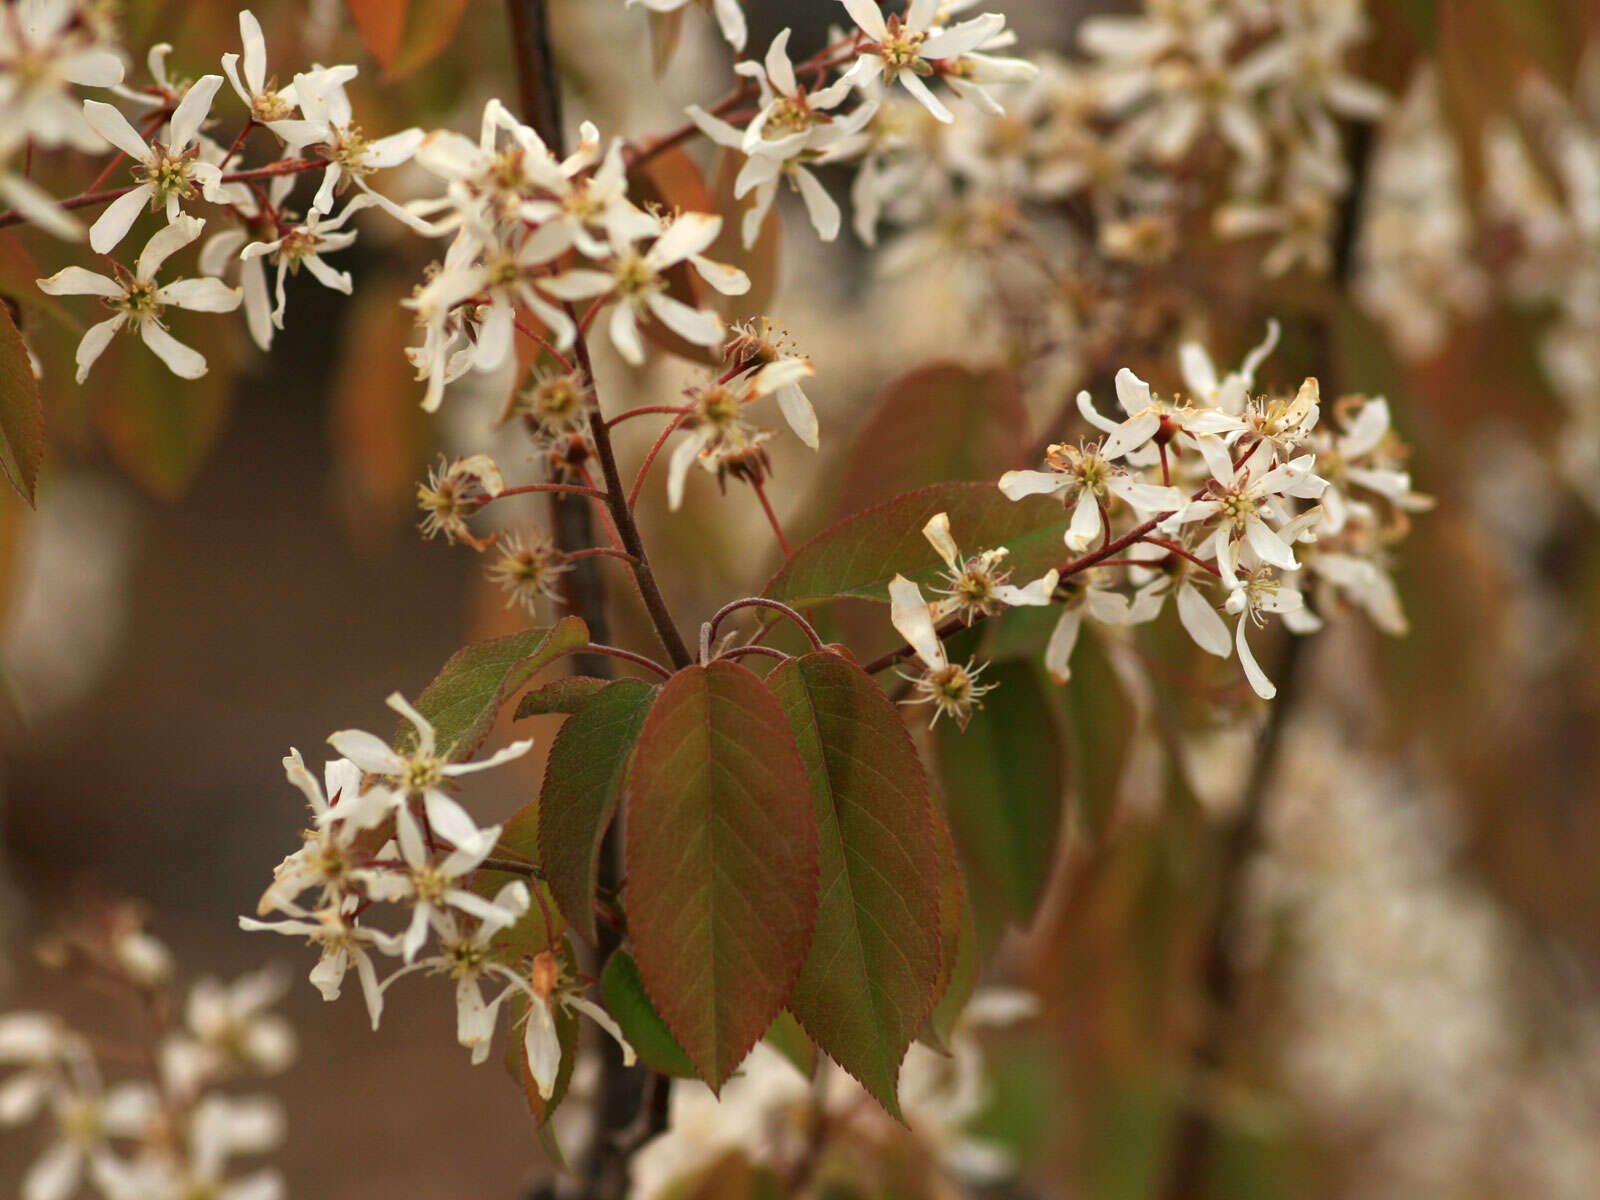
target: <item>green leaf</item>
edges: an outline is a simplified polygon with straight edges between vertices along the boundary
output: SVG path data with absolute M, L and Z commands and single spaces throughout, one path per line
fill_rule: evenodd
M 1054 863 L 1062 811 L 1063 758 L 1059 732 L 1037 667 L 1029 662 L 993 662 L 983 678 L 995 686 L 964 734 L 954 723 L 942 722 L 934 729 L 935 752 L 948 812 L 979 921 L 1004 916 L 1024 924 L 1031 918 Z
M 576 713 L 608 684 L 607 680 L 584 676 L 570 676 L 531 690 L 523 696 L 514 713 L 514 719 L 519 720 L 536 715 Z
M 44 450 L 44 423 L 38 388 L 27 350 L 7 305 L 0 303 L 0 469 L 29 506 L 34 504 L 38 477 Z
M 768 584 L 763 594 L 801 608 L 841 597 L 887 602 L 887 586 L 897 572 L 926 585 L 945 568 L 920 530 L 938 512 L 948 512 L 956 542 L 967 553 L 1003 546 L 1010 550 L 1008 564 L 1017 580 L 1028 582 L 1067 559 L 1063 538 L 1070 518 L 1058 500 L 1034 496 L 1017 503 L 1006 499 L 993 483 L 949 483 L 916 490 L 841 521 L 804 544 Z
M 1004 368 L 972 369 L 952 362 L 921 366 L 889 385 L 873 414 L 855 440 L 842 487 L 834 483 L 839 513 L 850 513 L 916 488 L 951 481 L 984 481 L 992 486 L 1004 471 L 1026 465 L 1032 442 L 1020 379 L 1015 372 Z
M 497 933 L 491 941 L 502 960 L 514 962 L 560 946 L 566 933 L 566 923 L 551 896 L 547 885 L 531 874 L 481 869 L 473 875 L 471 890 L 486 898 L 493 898 L 504 885 L 514 880 L 521 880 L 530 890 L 532 901 L 527 911 L 513 924 Z M 492 857 L 527 863 L 535 871 L 540 869 L 538 843 L 539 802 L 537 798 L 519 810 L 505 822 Z
M 620 948 L 610 958 L 603 972 L 600 985 L 606 1009 L 617 1022 L 642 1063 L 660 1074 L 692 1078 L 697 1074 L 694 1066 L 651 1003 L 633 957 Z
M 892 1116 L 901 1117 L 896 1091 L 901 1060 L 932 1008 L 941 971 L 939 861 L 928 785 L 917 754 L 895 706 L 861 669 L 837 654 L 822 651 L 783 663 L 766 680 L 784 710 L 810 777 L 820 849 L 819 899 L 811 949 L 787 1005 L 818 1046 L 861 1082 Z
M 539 856 L 551 894 L 569 923 L 592 942 L 597 941 L 594 913 L 602 839 L 614 815 L 626 777 L 629 760 L 657 690 L 638 679 L 621 679 L 611 684 L 563 724 L 550 749 L 539 805 Z
M 808 1080 L 814 1077 L 816 1065 L 816 1047 L 791 1011 L 785 1009 L 775 1020 L 762 1039 L 781 1054 Z
M 552 628 L 531 630 L 471 645 L 455 653 L 415 702 L 415 707 L 434 725 L 439 745 L 456 761 L 468 760 L 481 745 L 505 701 L 543 667 L 588 642 L 588 629 L 580 618 L 566 617 Z M 403 751 L 414 744 L 414 731 L 404 722 L 395 743 Z
M 634 952 L 647 993 L 705 1081 L 717 1091 L 780 1012 L 806 957 L 816 913 L 818 868 L 817 834 L 808 776 L 782 708 L 754 673 L 733 662 L 719 661 L 679 671 L 662 689 L 640 735 L 628 776 L 626 821 L 627 909 Z
M 1106 833 L 1114 814 L 1122 774 L 1139 717 L 1110 661 L 1100 632 L 1091 628 L 1085 631 L 1075 649 L 1071 666 L 1072 675 L 1064 691 L 1067 713 L 1068 781 L 1070 794 L 1084 830 L 1096 839 Z

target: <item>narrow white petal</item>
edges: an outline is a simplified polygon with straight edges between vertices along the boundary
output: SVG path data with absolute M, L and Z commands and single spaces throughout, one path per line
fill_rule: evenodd
M 1249 623 L 1249 616 L 1241 616 L 1236 628 L 1236 646 L 1240 662 L 1245 672 L 1247 679 L 1257 695 L 1264 699 L 1272 699 L 1276 694 L 1276 688 L 1261 669 L 1251 651 L 1246 636 L 1246 629 Z
M 1065 684 L 1071 680 L 1070 659 L 1081 629 L 1083 609 L 1077 605 L 1064 609 L 1053 630 L 1044 654 L 1044 664 L 1054 680 L 1059 684 Z
M 152 155 L 149 146 L 117 108 L 105 102 L 94 100 L 84 100 L 84 117 L 92 129 L 119 150 L 137 162 L 144 162 Z
M 1179 584 L 1177 595 L 1177 608 L 1181 623 L 1197 645 L 1208 653 L 1221 657 L 1227 657 L 1232 649 L 1225 622 L 1188 579 Z
M 91 247 L 96 253 L 107 254 L 121 243 L 150 200 L 152 189 L 147 185 L 141 185 L 112 202 L 90 226 L 89 239 Z
M 926 667 L 936 668 L 948 665 L 942 644 L 937 635 L 931 614 L 917 584 L 897 574 L 888 587 L 891 604 L 891 623 L 922 660 Z
M 145 343 L 168 367 L 174 374 L 186 379 L 195 379 L 204 375 L 208 367 L 203 355 L 178 341 L 153 319 L 147 319 L 140 324 L 140 334 Z
M 1063 478 L 1058 474 L 1034 470 L 1014 470 L 1005 472 L 999 479 L 998 487 L 1007 498 L 1014 501 L 1033 495 L 1053 494 L 1063 486 Z

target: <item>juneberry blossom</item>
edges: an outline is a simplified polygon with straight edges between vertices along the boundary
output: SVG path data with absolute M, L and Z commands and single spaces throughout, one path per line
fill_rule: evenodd
M 922 667 L 921 671 L 903 674 L 913 685 L 914 695 L 907 703 L 929 702 L 934 706 L 933 725 L 942 716 L 949 716 L 965 731 L 975 708 L 981 708 L 981 697 L 995 686 L 978 682 L 983 666 L 952 664 L 947 656 L 930 607 L 916 583 L 897 574 L 889 585 L 891 624 L 913 650 Z
M 287 150 L 292 152 L 318 139 L 323 131 L 315 122 L 295 117 L 299 107 L 294 85 L 278 88 L 275 76 L 269 80 L 267 74 L 267 55 L 264 36 L 260 25 L 251 10 L 240 10 L 238 19 L 243 55 L 230 52 L 222 56 L 221 63 L 230 85 L 249 111 L 251 120 L 268 128 L 284 142 Z
M 548 1101 L 553 1095 L 562 1060 L 561 1046 L 555 1018 L 558 1009 L 567 1009 L 588 1016 L 619 1044 L 626 1066 L 634 1065 L 637 1055 L 617 1023 L 602 1007 L 581 996 L 565 977 L 556 955 L 549 951 L 544 951 L 535 957 L 528 987 L 529 1006 L 524 1031 L 524 1050 L 531 1075 L 541 1098 Z
M 209 74 L 200 78 L 188 89 L 171 116 L 166 142 L 145 140 L 116 107 L 93 99 L 84 102 L 84 116 L 93 129 L 136 164 L 132 170 L 140 183 L 108 205 L 89 230 L 90 245 L 97 253 L 106 254 L 119 245 L 143 210 L 164 208 L 170 224 L 178 221 L 182 203 L 203 192 L 207 199 L 215 199 L 223 177 L 218 165 L 200 160 L 198 138 L 223 77 Z
M 742 53 L 748 40 L 748 28 L 742 5 L 742 0 L 709 0 L 723 36 L 735 51 Z M 639 4 L 654 12 L 665 13 L 680 11 L 697 0 L 627 0 L 628 7 Z M 707 0 L 698 0 L 703 6 Z
M 242 293 L 214 278 L 179 279 L 161 286 L 154 277 L 169 257 L 199 237 L 205 222 L 183 214 L 153 236 L 139 255 L 131 275 L 119 267 L 116 279 L 74 265 L 38 282 L 40 289 L 50 295 L 98 295 L 116 314 L 87 329 L 76 350 L 77 380 L 80 384 L 118 331 L 126 327 L 136 329 L 144 342 L 178 377 L 196 379 L 208 370 L 204 356 L 173 338 L 161 321 L 163 311 L 169 306 L 200 312 L 229 312 L 239 307 Z
M 936 593 L 940 598 L 930 604 L 930 617 L 936 623 L 954 615 L 969 624 L 979 617 L 992 615 L 1007 606 L 1041 606 L 1049 604 L 1060 575 L 1054 568 L 1024 587 L 1010 584 L 1011 571 L 1004 565 L 1009 552 L 1006 548 L 988 549 L 970 557 L 963 557 L 951 533 L 948 513 L 937 513 L 923 528 L 922 533 L 946 566 L 946 573 Z

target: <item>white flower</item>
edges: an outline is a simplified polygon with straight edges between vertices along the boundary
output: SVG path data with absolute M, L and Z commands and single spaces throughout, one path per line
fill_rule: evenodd
M 326 1002 L 338 999 L 350 964 L 355 965 L 373 1028 L 377 1028 L 381 1017 L 383 998 L 375 967 L 367 951 L 370 947 L 390 956 L 399 952 L 399 941 L 386 933 L 359 925 L 355 918 L 329 906 L 311 913 L 287 903 L 279 906 L 291 918 L 275 922 L 265 922 L 241 916 L 238 923 L 243 930 L 272 932 L 290 936 L 303 936 L 321 948 L 321 956 L 308 977 Z
M 176 374 L 185 379 L 198 378 L 208 370 L 204 356 L 174 339 L 159 320 L 166 305 L 199 312 L 229 312 L 240 306 L 241 293 L 213 278 L 181 279 L 158 287 L 153 277 L 168 257 L 200 236 L 204 222 L 182 214 L 175 221 L 156 233 L 139 255 L 131 278 L 115 279 L 73 266 L 37 283 L 49 295 L 94 295 L 102 297 L 117 315 L 88 328 L 76 351 L 77 379 L 80 384 L 117 331 L 127 325 L 135 327 L 146 344 Z
M 352 215 L 375 202 L 369 194 L 354 196 L 338 216 L 330 219 L 316 209 L 311 210 L 301 224 L 278 228 L 278 238 L 269 242 L 255 242 L 243 247 L 238 254 L 241 262 L 248 264 L 259 257 L 270 256 L 276 264 L 276 306 L 271 313 L 272 324 L 279 329 L 283 329 L 283 316 L 286 304 L 285 274 L 297 273 L 302 265 L 320 283 L 333 290 L 350 295 L 353 285 L 349 272 L 336 271 L 322 260 L 321 255 L 348 248 L 357 238 L 357 231 L 342 228 Z
M 147 1135 L 160 1107 L 154 1089 L 145 1084 L 128 1083 L 101 1092 L 97 1085 L 82 1089 L 72 1088 L 59 1090 L 50 1098 L 58 1136 L 24 1175 L 19 1192 L 20 1200 L 66 1200 L 78 1192 L 86 1169 L 97 1176 L 106 1165 L 115 1161 L 108 1143 L 110 1138 L 139 1138 Z
M 458 1043 L 470 1049 L 474 1066 L 486 1061 L 500 1006 L 513 992 L 529 992 L 529 985 L 516 971 L 492 958 L 490 943 L 495 934 L 519 920 L 531 903 L 527 887 L 518 879 L 505 884 L 491 901 L 486 902 L 485 915 L 465 929 L 454 913 L 442 910 L 436 913 L 432 922 L 439 936 L 439 954 L 402 966 L 381 985 L 384 991 L 402 976 L 424 969 L 450 975 L 456 982 Z M 504 985 L 492 1001 L 485 1002 L 480 984 L 494 976 Z
M 145 141 L 117 108 L 100 101 L 84 100 L 84 117 L 97 132 L 135 163 L 134 174 L 142 182 L 111 203 L 89 229 L 91 248 L 103 255 L 118 246 L 147 204 L 152 209 L 164 206 L 170 223 L 176 223 L 181 213 L 181 201 L 202 190 L 210 200 L 223 180 L 219 167 L 198 159 L 198 136 L 223 78 L 214 74 L 201 77 L 190 87 L 171 116 L 167 143 Z
M 952 124 L 954 117 L 923 81 L 922 76 L 937 73 L 936 60 L 956 59 L 994 41 L 1004 28 L 1005 17 L 990 13 L 945 28 L 935 24 L 940 15 L 940 0 L 911 0 L 904 17 L 894 13 L 885 18 L 875 0 L 839 0 L 869 40 L 856 64 L 842 78 L 874 95 L 883 84 L 897 81 L 938 120 Z
M 125 65 L 117 51 L 97 41 L 91 24 L 80 21 L 79 0 L 24 0 L 0 10 L 0 110 L 6 114 L 6 129 L 0 133 L 0 141 L 8 146 L 32 140 L 44 146 L 68 145 L 91 154 L 104 148 L 101 139 L 84 120 L 80 104 L 69 91 L 70 84 L 104 89 L 122 83 Z
M 963 558 L 951 534 L 948 515 L 940 512 L 928 521 L 921 532 L 947 566 L 946 585 L 937 592 L 942 598 L 930 604 L 930 617 L 936 623 L 954 614 L 969 624 L 980 617 L 992 615 L 1007 606 L 1042 606 L 1050 603 L 1059 575 L 1054 568 L 1023 588 L 1009 583 L 1010 573 L 1003 565 L 1009 551 L 1004 548 L 987 550 L 969 558 Z
M 714 214 L 681 213 L 661 231 L 648 251 L 639 254 L 629 238 L 614 246 L 608 272 L 578 267 L 541 282 L 545 291 L 563 300 L 600 299 L 617 302 L 610 323 L 611 340 L 624 359 L 637 366 L 645 360 L 638 327 L 639 317 L 649 314 L 690 343 L 704 347 L 720 344 L 723 324 L 714 312 L 693 308 L 667 294 L 666 272 L 686 260 L 707 283 L 724 295 L 739 295 L 750 290 L 750 281 L 743 271 L 707 260 L 703 255 L 720 234 L 722 219 Z
M 1205 407 L 1219 409 L 1230 415 L 1239 416 L 1248 401 L 1255 381 L 1255 373 L 1262 361 L 1271 354 L 1279 339 L 1280 329 L 1277 320 L 1269 320 L 1267 337 L 1249 353 L 1240 369 L 1220 379 L 1213 361 L 1203 346 L 1196 342 L 1184 342 L 1179 349 L 1180 363 L 1185 383 L 1193 399 Z
M 748 37 L 748 31 L 741 0 L 710 0 L 723 35 L 734 50 L 743 53 Z M 682 9 L 696 0 L 627 0 L 628 7 L 639 4 L 654 12 L 666 13 Z
M 1272 522 L 1287 526 L 1281 497 L 1316 499 L 1326 483 L 1313 473 L 1314 455 L 1304 456 L 1255 476 L 1255 468 L 1269 456 L 1263 445 L 1236 472 L 1225 451 L 1206 460 L 1220 489 L 1214 496 L 1190 503 L 1170 520 L 1173 526 L 1221 518 L 1215 531 L 1200 553 L 1214 558 L 1224 580 L 1232 587 L 1241 543 L 1247 544 L 1261 560 L 1286 571 L 1299 567 L 1289 542 Z
M 741 457 L 760 445 L 767 435 L 747 424 L 742 417 L 746 406 L 769 395 L 777 394 L 783 414 L 796 434 L 812 448 L 816 448 L 816 419 L 798 384 L 815 373 L 808 359 L 782 358 L 727 383 L 718 383 L 693 391 L 690 413 L 684 420 L 685 435 L 676 446 L 669 463 L 667 486 L 670 511 L 681 507 L 687 473 L 697 461 L 709 472 L 717 472 L 724 463 Z
M 998 487 L 1013 502 L 1032 495 L 1059 495 L 1074 511 L 1064 538 L 1066 546 L 1075 552 L 1082 552 L 1105 529 L 1101 511 L 1113 498 L 1122 500 L 1138 513 L 1161 513 L 1182 510 L 1187 502 L 1182 494 L 1170 486 L 1142 483 L 1133 478 L 1125 468 L 1110 461 L 1102 446 L 1057 444 L 1047 450 L 1048 471 L 1024 470 L 1007 471 L 1000 479 Z M 1088 405 L 1088 392 L 1081 392 L 1078 399 L 1080 409 Z
M 501 921 L 505 913 L 490 901 L 460 885 L 478 869 L 498 841 L 501 826 L 490 826 L 437 861 L 424 840 L 420 827 L 412 820 L 397 823 L 397 837 L 404 872 L 385 881 L 380 893 L 383 900 L 411 905 L 412 915 L 401 944 L 406 963 L 411 963 L 426 940 L 430 925 L 440 923 L 447 908 L 459 910 L 486 922 Z
M 826 114 L 851 94 L 850 82 L 842 80 L 827 88 L 811 93 L 799 82 L 786 50 L 791 33 L 787 28 L 775 38 L 766 55 L 765 66 L 752 62 L 738 64 L 737 73 L 756 79 L 761 93 L 761 107 L 744 132 L 694 105 L 686 113 L 713 142 L 745 153 L 748 159 L 735 181 L 734 197 L 740 199 L 755 191 L 755 203 L 746 210 L 741 226 L 745 248 L 753 246 L 776 197 L 779 183 L 786 179 L 800 193 L 814 227 L 825 242 L 836 238 L 842 223 L 841 210 L 807 166 L 827 161 L 854 147 L 861 130 L 877 111 L 876 103 L 865 103 L 840 120 Z
M 1062 584 L 1069 594 L 1046 646 L 1043 659 L 1045 668 L 1056 682 L 1063 685 L 1071 679 L 1070 660 L 1080 635 L 1085 618 L 1111 626 L 1137 624 L 1154 618 L 1160 607 L 1159 600 L 1140 596 L 1137 608 L 1128 597 L 1110 589 L 1113 581 L 1108 568 L 1091 568 L 1071 576 Z
M 268 1010 L 284 996 L 289 982 L 283 972 L 271 966 L 242 976 L 227 985 L 215 979 L 201 979 L 190 989 L 185 1008 L 185 1032 L 162 1048 L 163 1073 L 175 1090 L 189 1095 L 197 1091 L 204 1081 L 239 1069 L 273 1075 L 285 1069 L 295 1056 L 295 1036 L 287 1021 Z
M 234 90 L 247 107 L 254 122 L 267 126 L 293 150 L 317 140 L 323 132 L 315 122 L 293 118 L 298 106 L 294 85 L 278 90 L 275 77 L 269 83 L 266 73 L 266 49 L 261 25 L 247 8 L 240 11 L 238 21 L 243 51 L 241 79 L 241 60 L 239 54 L 225 53 L 221 59 L 223 70 Z
M 1272 571 L 1264 567 L 1255 567 L 1247 572 L 1230 592 L 1226 604 L 1227 611 L 1239 615 L 1235 641 L 1240 662 L 1254 691 L 1263 699 L 1272 699 L 1276 694 L 1276 688 L 1261 670 L 1250 649 L 1246 635 L 1247 625 L 1264 626 L 1267 614 L 1295 612 L 1303 607 L 1303 597 L 1297 589 L 1283 585 Z
M 529 1006 L 524 1033 L 524 1049 L 531 1074 L 541 1097 L 547 1101 L 552 1098 L 561 1063 L 561 1048 L 555 1018 L 557 1009 L 564 1008 L 589 1016 L 621 1046 L 625 1066 L 633 1066 L 636 1060 L 635 1052 L 618 1025 L 602 1007 L 580 996 L 564 983 L 558 960 L 552 952 L 544 951 L 535 957 L 529 990 Z
M 434 232 L 433 227 L 406 209 L 369 188 L 365 178 L 376 171 L 391 168 L 410 160 L 423 140 L 423 132 L 413 127 L 370 142 L 353 122 L 353 110 L 343 85 L 357 73 L 354 67 L 341 66 L 296 74 L 293 87 L 305 118 L 318 130 L 316 141 L 326 143 L 329 164 L 311 206 L 317 211 L 331 213 L 337 193 L 351 183 L 371 197 L 374 204 L 424 235 Z
M 908 703 L 931 702 L 936 710 L 930 724 L 935 724 L 940 716 L 949 715 L 964 731 L 975 707 L 981 707 L 980 698 L 995 686 L 976 682 L 983 667 L 963 666 L 948 661 L 929 606 L 915 583 L 897 574 L 889 586 L 892 625 L 906 640 L 924 667 L 920 673 L 904 675 L 914 684 L 915 694 Z

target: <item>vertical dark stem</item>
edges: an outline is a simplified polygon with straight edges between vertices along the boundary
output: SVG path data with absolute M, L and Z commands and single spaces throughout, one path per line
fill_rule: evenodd
M 580 1167 L 584 1200 L 622 1200 L 627 1191 L 630 1147 L 624 1145 L 623 1134 L 631 1129 L 647 1135 L 664 1128 L 666 1081 L 644 1070 L 624 1066 L 618 1045 L 605 1037 L 599 1043 L 602 1059 L 595 1132 Z M 507 0 L 521 112 L 555 155 L 565 156 L 561 97 L 545 0 Z M 587 622 L 593 642 L 609 642 L 605 589 L 598 556 L 576 560 L 566 577 L 569 609 Z M 627 521 L 618 523 L 638 564 L 635 569 L 648 604 L 659 597 L 626 503 L 604 422 L 597 408 L 591 422 L 614 517 L 619 504 Z M 557 497 L 552 502 L 556 541 L 561 550 L 573 551 L 590 548 L 595 542 L 592 510 L 587 500 Z M 622 846 L 615 822 L 604 839 L 599 867 L 599 886 L 604 893 L 615 892 L 622 880 Z M 573 656 L 576 671 L 603 679 L 613 675 L 611 659 L 601 655 Z M 621 944 L 620 934 L 604 922 L 598 929 L 597 961 L 603 963 Z M 592 385 L 593 373 L 584 341 L 579 337 L 580 364 Z M 675 666 L 688 658 L 680 643 Z M 659 627 L 664 613 L 650 612 Z
M 1226 1067 L 1234 1016 L 1241 998 L 1242 976 L 1233 945 L 1246 910 L 1248 867 L 1260 844 L 1266 803 L 1280 755 L 1285 728 L 1303 692 L 1303 671 L 1311 637 L 1290 637 L 1276 677 L 1278 689 L 1256 749 L 1241 808 L 1223 834 L 1216 874 L 1216 889 L 1199 967 L 1204 1007 L 1200 1031 L 1190 1051 L 1188 1091 L 1170 1137 L 1163 1180 L 1158 1194 L 1166 1200 L 1195 1200 L 1206 1195 L 1212 1178 L 1220 1133 L 1217 1118 L 1205 1096 L 1196 1094 L 1196 1083 Z M 1347 381 L 1340 377 L 1337 360 L 1337 307 L 1348 299 L 1375 136 L 1371 126 L 1357 123 L 1346 130 L 1347 161 L 1350 167 L 1350 188 L 1343 201 L 1332 241 L 1332 263 L 1326 309 L 1317 319 L 1313 330 L 1317 373 L 1326 397 L 1337 396 Z

